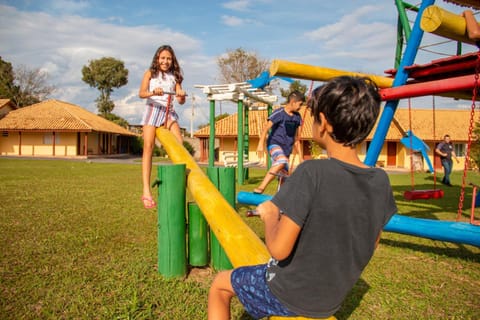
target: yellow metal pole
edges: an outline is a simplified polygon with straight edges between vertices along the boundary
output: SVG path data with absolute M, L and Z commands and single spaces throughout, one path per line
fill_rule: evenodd
M 344 75 L 366 77 L 370 78 L 379 88 L 388 88 L 392 86 L 393 82 L 393 78 L 369 74 L 360 73 L 315 66 L 293 62 L 275 59 L 273 60 L 269 69 L 270 76 L 280 76 L 296 78 L 319 81 L 327 81 L 333 78 Z
M 420 28 L 426 32 L 432 33 L 446 38 L 462 42 L 473 44 L 476 42 L 469 38 L 466 32 L 466 24 L 465 20 L 462 16 L 450 12 L 435 5 L 431 5 L 425 9 L 421 19 Z

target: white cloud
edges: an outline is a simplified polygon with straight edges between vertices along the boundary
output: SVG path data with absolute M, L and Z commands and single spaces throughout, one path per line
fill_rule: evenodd
M 229 9 L 236 11 L 246 11 L 249 7 L 251 3 L 251 1 L 247 0 L 236 0 L 234 1 L 230 1 L 222 4 L 223 7 Z
M 51 83 L 59 88 L 51 97 L 57 99 L 78 104 L 92 112 L 96 112 L 95 100 L 99 92 L 82 81 L 81 68 L 91 60 L 109 56 L 122 60 L 129 71 L 129 81 L 127 85 L 114 91 L 112 97 L 117 105 L 113 112 L 135 123 L 140 123 L 144 102 L 138 96 L 138 90 L 144 71 L 148 68 L 156 48 L 164 43 L 172 44 L 185 72 L 187 70 L 184 86 L 187 91 L 193 91 L 193 83 L 211 83 L 210 70 L 214 65 L 214 60 L 209 57 L 200 57 L 201 42 L 187 35 L 162 26 L 138 26 L 134 27 L 120 26 L 94 19 L 75 16 L 54 16 L 43 13 L 17 11 L 12 7 L 0 5 L 0 40 L 2 44 L 2 59 L 11 62 L 13 66 L 24 65 L 30 68 L 40 68 L 48 72 Z
M 384 69 L 391 68 L 396 40 L 396 27 L 392 24 L 388 24 L 380 21 L 384 18 L 380 16 L 375 16 L 376 12 L 382 11 L 382 8 L 377 6 L 363 6 L 352 12 L 343 16 L 337 21 L 331 24 L 326 25 L 304 34 L 305 38 L 311 41 L 317 46 L 321 56 L 324 61 L 342 61 L 345 68 L 352 68 L 356 71 L 375 73 L 383 72 Z M 360 65 L 351 65 L 355 61 L 361 61 Z
M 234 16 L 232 16 L 222 15 L 221 17 L 222 23 L 228 26 L 235 27 L 243 25 L 246 23 L 245 19 L 242 19 L 238 17 Z

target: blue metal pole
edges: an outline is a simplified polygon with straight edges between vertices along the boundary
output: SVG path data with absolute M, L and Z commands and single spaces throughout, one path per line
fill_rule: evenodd
M 392 87 L 400 86 L 405 84 L 408 78 L 408 73 L 404 68 L 413 64 L 420 44 L 423 36 L 423 31 L 420 27 L 420 23 L 423 12 L 427 7 L 434 4 L 435 0 L 423 0 L 416 17 L 416 19 L 401 62 L 392 85 Z M 385 138 L 398 105 L 399 100 L 391 100 L 386 103 L 373 138 L 368 150 L 364 163 L 369 166 L 373 166 L 375 165 L 384 143 Z

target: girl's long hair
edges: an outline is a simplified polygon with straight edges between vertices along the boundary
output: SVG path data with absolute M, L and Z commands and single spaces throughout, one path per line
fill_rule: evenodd
M 152 76 L 158 76 L 161 71 L 159 61 L 159 56 L 161 52 L 165 50 L 169 51 L 172 56 L 172 63 L 171 67 L 169 71 L 173 74 L 177 83 L 181 84 L 183 80 L 182 70 L 181 69 L 175 54 L 174 51 L 171 46 L 167 45 L 161 45 L 156 51 L 153 57 L 151 65 L 150 64 L 150 69 Z

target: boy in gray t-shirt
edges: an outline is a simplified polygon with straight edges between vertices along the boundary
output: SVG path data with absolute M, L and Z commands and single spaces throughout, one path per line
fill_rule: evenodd
M 371 130 L 379 114 L 380 100 L 376 86 L 368 79 L 344 76 L 334 79 L 315 90 L 309 104 L 314 121 L 312 129 L 313 139 L 328 152 L 329 159 L 305 161 L 296 169 L 272 200 L 263 203 L 256 208 L 265 225 L 265 243 L 273 259 L 263 265 L 242 267 L 219 273 L 212 284 L 209 295 L 208 308 L 208 319 L 230 319 L 230 299 L 236 294 L 249 314 L 256 318 L 275 316 L 329 317 L 339 309 L 343 300 L 359 278 L 363 270 L 370 260 L 379 241 L 382 229 L 397 210 L 388 177 L 383 170 L 366 166 L 358 157 L 356 146 L 364 140 Z

